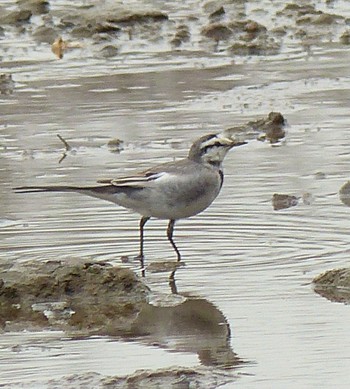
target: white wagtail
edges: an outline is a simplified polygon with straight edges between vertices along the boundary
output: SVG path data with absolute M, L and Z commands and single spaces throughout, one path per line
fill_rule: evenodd
M 14 188 L 16 192 L 22 193 L 39 192 L 76 192 L 109 201 L 134 211 L 141 215 L 140 226 L 140 246 L 139 257 L 143 264 L 144 252 L 143 248 L 144 238 L 144 226 L 151 217 L 169 220 L 167 231 L 167 237 L 175 251 L 177 255 L 177 260 L 181 261 L 181 255 L 173 239 L 173 233 L 176 220 L 196 215 L 206 209 L 218 195 L 223 183 L 223 174 L 222 163 L 228 151 L 233 147 L 242 145 L 247 142 L 236 141 L 217 134 L 210 134 L 200 138 L 193 143 L 186 158 L 174 162 L 164 163 L 153 168 L 134 175 L 113 179 L 97 181 L 102 185 L 84 187 L 74 186 L 30 186 Z

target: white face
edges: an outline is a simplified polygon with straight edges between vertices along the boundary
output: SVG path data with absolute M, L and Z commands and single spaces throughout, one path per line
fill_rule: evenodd
M 212 147 L 207 149 L 205 153 L 204 155 L 203 153 L 202 159 L 208 162 L 222 162 L 224 159 L 229 149 L 228 147 L 220 146 L 214 146 Z
M 227 153 L 230 149 L 233 143 L 230 139 L 218 137 L 214 137 L 205 142 L 201 146 L 202 154 L 201 158 L 206 162 L 212 162 L 221 163 L 224 159 Z

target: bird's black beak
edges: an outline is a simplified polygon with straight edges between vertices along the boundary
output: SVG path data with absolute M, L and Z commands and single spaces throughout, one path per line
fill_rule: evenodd
M 237 141 L 233 140 L 231 146 L 230 144 L 230 149 L 234 147 L 236 147 L 247 144 L 249 142 L 243 141 Z

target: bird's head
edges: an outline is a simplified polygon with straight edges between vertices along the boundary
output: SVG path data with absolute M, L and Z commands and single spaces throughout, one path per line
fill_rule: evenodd
M 223 136 L 219 134 L 211 134 L 203 136 L 194 142 L 190 149 L 188 157 L 190 159 L 197 162 L 207 163 L 211 165 L 216 165 L 220 166 L 224 159 L 227 153 L 231 148 L 242 145 L 248 142 L 234 140 Z

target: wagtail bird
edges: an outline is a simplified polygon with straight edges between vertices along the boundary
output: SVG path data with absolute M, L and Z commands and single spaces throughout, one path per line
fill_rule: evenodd
M 203 136 L 194 142 L 189 151 L 187 158 L 172 162 L 162 164 L 150 169 L 134 175 L 112 179 L 98 181 L 99 185 L 91 186 L 32 186 L 13 188 L 17 192 L 23 193 L 38 192 L 76 192 L 109 201 L 136 212 L 142 216 L 139 224 L 140 236 L 140 245 L 139 258 L 143 265 L 144 251 L 144 227 L 149 218 L 168 219 L 167 237 L 177 255 L 177 260 L 181 261 L 181 255 L 173 239 L 174 225 L 177 220 L 193 216 L 205 210 L 214 200 L 219 195 L 224 179 L 222 163 L 227 153 L 231 148 L 245 144 L 246 142 L 236 141 L 225 137 L 219 134 L 211 134 Z

